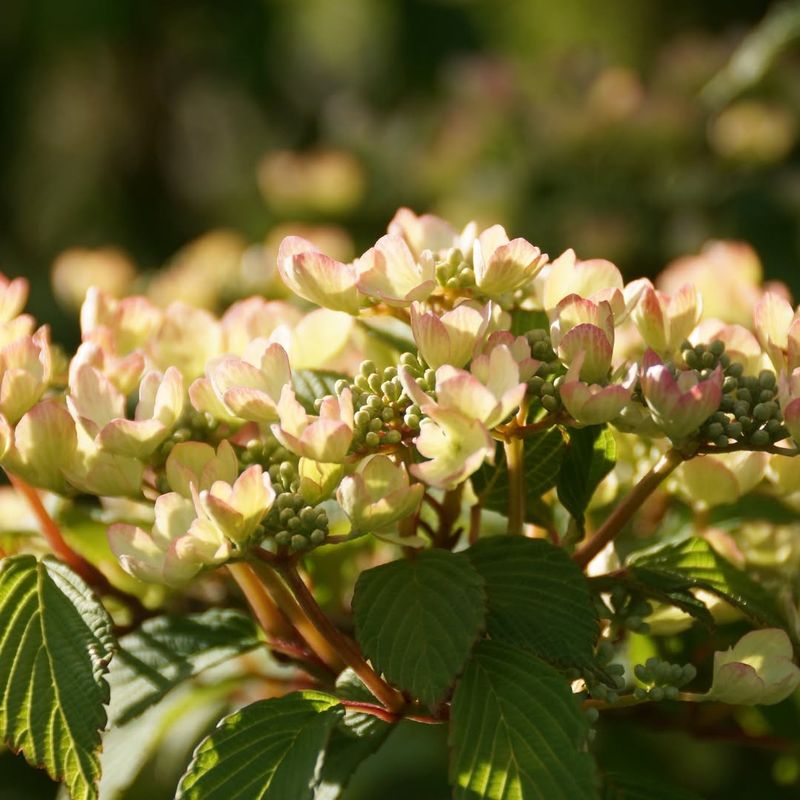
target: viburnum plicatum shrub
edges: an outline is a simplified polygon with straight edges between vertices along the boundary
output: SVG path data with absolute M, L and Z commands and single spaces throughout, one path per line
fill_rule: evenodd
M 208 800 L 338 798 L 352 774 L 402 720 L 448 727 L 450 784 L 457 799 L 678 797 L 646 777 L 607 772 L 593 757 L 593 729 L 606 711 L 657 703 L 773 704 L 788 698 L 800 684 L 796 587 L 800 433 L 800 319 L 780 285 L 764 290 L 753 254 L 743 244 L 719 243 L 670 267 L 656 285 L 645 279 L 625 284 L 616 265 L 566 252 L 554 260 L 499 226 L 458 232 L 443 219 L 402 209 L 376 244 L 353 263 L 339 263 L 299 236 L 283 240 L 276 265 L 292 301 L 254 297 L 232 304 L 221 317 L 177 302 L 162 310 L 143 296 L 118 299 L 90 289 L 81 310 L 82 343 L 69 360 L 23 310 L 27 288 L 23 280 L 3 281 L 0 304 L 0 453 L 11 484 L 36 516 L 42 537 L 5 535 L 0 575 L 0 725 L 6 744 L 65 785 L 71 798 L 118 797 L 154 745 L 143 743 L 137 723 L 193 685 L 213 696 L 217 722 L 184 766 L 176 797 Z

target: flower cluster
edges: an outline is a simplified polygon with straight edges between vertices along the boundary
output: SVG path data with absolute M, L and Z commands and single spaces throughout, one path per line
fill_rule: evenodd
M 511 238 L 499 224 L 483 230 L 473 223 L 460 231 L 442 219 L 401 208 L 375 245 L 349 264 L 329 257 L 308 240 L 289 235 L 280 246 L 276 269 L 294 300 L 251 298 L 231 305 L 221 316 L 176 301 L 163 309 L 144 296 L 117 299 L 92 288 L 80 309 L 82 344 L 68 363 L 23 309 L 28 286 L 20 279 L 0 283 L 0 450 L 4 469 L 38 487 L 63 495 L 94 494 L 119 516 L 109 530 L 110 544 L 125 569 L 141 579 L 180 585 L 203 569 L 245 557 L 255 547 L 277 556 L 307 551 L 328 541 L 393 531 L 414 541 L 427 529 L 423 497 L 438 506 L 453 492 L 469 501 L 463 490 L 485 464 L 494 464 L 502 442 L 511 460 L 513 443 L 548 427 L 615 426 L 619 437 L 634 434 L 657 454 L 672 446 L 685 461 L 674 491 L 706 507 L 741 495 L 767 476 L 770 453 L 789 452 L 800 438 L 800 319 L 783 293 L 748 286 L 753 322 L 749 328 L 728 319 L 706 317 L 691 270 L 703 271 L 702 258 L 682 266 L 683 283 L 668 290 L 645 279 L 626 283 L 618 267 L 602 259 L 580 260 L 571 249 L 552 260 L 524 238 Z M 124 497 L 149 510 L 150 529 L 121 512 L 110 500 Z

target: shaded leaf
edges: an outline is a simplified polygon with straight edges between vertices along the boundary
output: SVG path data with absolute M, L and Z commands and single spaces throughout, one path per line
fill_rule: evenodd
M 526 800 L 531 797 L 551 800 L 587 800 L 598 797 L 592 759 L 584 749 L 589 726 L 565 679 L 551 667 L 522 651 L 494 641 L 484 641 L 477 646 L 454 695 L 451 716 L 450 742 L 452 753 L 450 774 L 456 800 Z
M 637 554 L 631 558 L 629 571 L 634 576 L 652 583 L 655 575 L 662 579 L 671 578 L 674 582 L 671 590 L 702 588 L 720 597 L 739 609 L 754 623 L 761 626 L 785 627 L 785 622 L 773 597 L 766 588 L 718 554 L 705 539 L 690 537 L 678 543 L 668 545 L 648 553 Z
M 306 691 L 254 703 L 224 718 L 213 733 L 202 741 L 179 785 L 176 799 L 204 800 L 311 800 L 321 763 L 321 756 L 333 728 L 345 712 L 336 698 L 318 692 Z
M 544 660 L 563 665 L 585 666 L 591 663 L 594 646 L 599 634 L 599 624 L 586 577 L 563 550 L 544 540 L 512 536 L 498 536 L 480 540 L 464 553 L 485 582 L 488 609 L 487 630 L 493 639 L 527 649 Z
M 600 483 L 613 469 L 616 458 L 616 445 L 611 431 L 605 426 L 591 426 L 581 429 L 570 429 L 569 442 L 557 484 L 558 498 L 583 530 L 585 512 L 594 493 Z
M 604 774 L 604 784 L 602 800 L 702 800 L 699 795 L 664 784 L 663 781 L 636 775 L 623 774 L 618 772 L 613 772 Z
M 441 701 L 461 670 L 474 643 L 483 629 L 485 614 L 483 582 L 468 560 L 443 550 L 429 550 L 421 553 L 411 560 L 399 560 L 362 572 L 356 584 L 353 599 L 357 638 L 364 653 L 390 681 L 431 707 Z
M 238 611 L 213 609 L 202 613 L 183 616 L 163 616 L 146 621 L 139 629 L 120 640 L 120 648 L 112 662 L 109 679 L 112 689 L 109 717 L 113 725 L 123 724 L 144 711 L 162 698 L 178 684 L 202 671 L 261 645 L 256 626 L 252 618 Z
M 297 398 L 308 414 L 317 414 L 318 410 L 314 404 L 315 400 L 331 394 L 335 394 L 335 385 L 337 381 L 348 377 L 343 374 L 332 371 L 320 370 L 301 369 L 292 371 L 293 385 Z

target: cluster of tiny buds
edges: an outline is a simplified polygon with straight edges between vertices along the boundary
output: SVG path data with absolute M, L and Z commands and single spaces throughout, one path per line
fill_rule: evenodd
M 262 524 L 263 537 L 272 540 L 279 551 L 302 552 L 323 544 L 328 534 L 328 518 L 325 510 L 308 504 L 299 492 L 300 479 L 293 464 L 285 461 L 268 467 L 270 478 L 277 493 L 273 505 Z
M 405 433 L 419 430 L 421 415 L 419 407 L 411 404 L 404 392 L 396 367 L 390 366 L 381 370 L 371 361 L 363 361 L 352 383 L 345 380 L 338 381 L 335 387 L 338 394 L 348 387 L 352 390 L 354 409 L 354 425 L 353 450 L 357 452 L 367 449 L 373 450 L 385 445 L 397 445 L 402 441 Z M 433 371 L 424 369 L 416 357 L 407 353 L 401 356 L 400 364 L 409 368 L 413 374 L 421 370 L 433 381 Z
M 283 464 L 288 463 L 293 469 L 299 458 L 284 447 L 269 433 L 263 433 L 260 438 L 252 439 L 239 451 L 238 455 L 241 466 L 245 468 L 253 464 L 259 464 L 273 476 L 273 472 Z
M 701 437 L 719 446 L 726 446 L 732 440 L 757 448 L 764 447 L 787 438 L 789 433 L 783 423 L 783 418 L 777 398 L 777 381 L 775 373 L 770 370 L 762 370 L 758 376 L 747 376 L 741 363 L 731 361 L 726 353 L 724 343 L 714 340 L 708 345 L 701 344 L 693 346 L 686 341 L 682 346 L 682 358 L 689 368 L 700 369 L 701 377 L 705 377 L 719 365 L 724 371 L 723 392 L 719 410 L 706 421 L 701 429 Z
M 466 256 L 458 247 L 450 249 L 442 260 L 438 261 L 435 266 L 435 272 L 436 278 L 440 285 L 453 290 L 475 287 L 475 276 L 471 256 Z
M 688 663 L 682 665 L 651 657 L 646 660 L 644 664 L 635 664 L 634 673 L 639 681 L 646 686 L 639 686 L 634 689 L 634 695 L 636 699 L 641 700 L 649 699 L 657 702 L 663 700 L 673 700 L 679 697 L 679 689 L 693 680 L 697 673 L 696 669 L 692 664 Z
M 610 608 L 600 597 L 596 600 L 600 618 L 609 620 L 613 631 L 620 631 L 625 629 L 636 633 L 645 634 L 649 633 L 649 624 L 643 620 L 653 613 L 652 605 L 647 601 L 631 595 L 621 586 L 615 586 L 610 594 Z
M 538 400 L 545 410 L 552 413 L 560 409 L 560 401 L 557 390 L 564 373 L 564 368 L 552 347 L 548 331 L 544 329 L 534 329 L 526 333 L 526 337 L 530 345 L 532 357 L 542 362 L 536 373 L 528 382 L 528 395 L 531 400 Z
M 619 698 L 619 693 L 625 686 L 625 667 L 621 663 L 612 663 L 616 653 L 614 645 L 609 641 L 604 639 L 598 645 L 595 656 L 596 665 L 599 669 L 584 673 L 583 677 L 587 691 L 592 698 L 611 704 L 617 702 Z

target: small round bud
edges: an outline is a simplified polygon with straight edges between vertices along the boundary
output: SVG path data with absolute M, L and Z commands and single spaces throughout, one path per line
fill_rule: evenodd
M 771 438 L 768 432 L 764 430 L 756 430 L 751 434 L 750 439 L 751 444 L 755 447 L 764 447 L 770 444 Z
M 776 385 L 777 380 L 775 373 L 769 370 L 763 370 L 759 373 L 758 380 L 760 386 L 766 389 L 773 389 Z
M 709 350 L 714 356 L 718 357 L 722 355 L 725 350 L 725 345 L 723 341 L 719 340 L 713 340 L 709 346 Z
M 326 540 L 326 535 L 324 531 L 320 529 L 316 529 L 310 534 L 309 538 L 312 544 L 316 546 L 321 544 Z
M 384 441 L 388 444 L 399 444 L 402 439 L 402 435 L 400 431 L 396 430 L 390 430 L 384 437 Z
M 376 372 L 377 368 L 375 364 L 370 360 L 366 360 L 361 363 L 359 370 L 362 376 L 367 377 Z
M 296 534 L 291 537 L 290 544 L 292 550 L 297 551 L 301 551 L 307 548 L 307 541 L 305 537 L 299 534 Z
M 648 693 L 651 700 L 657 702 L 661 702 L 664 698 L 664 688 L 656 686 L 650 689 Z
M 380 438 L 378 433 L 372 431 L 367 433 L 365 437 L 365 442 L 367 446 L 372 447 L 378 447 L 380 444 Z

